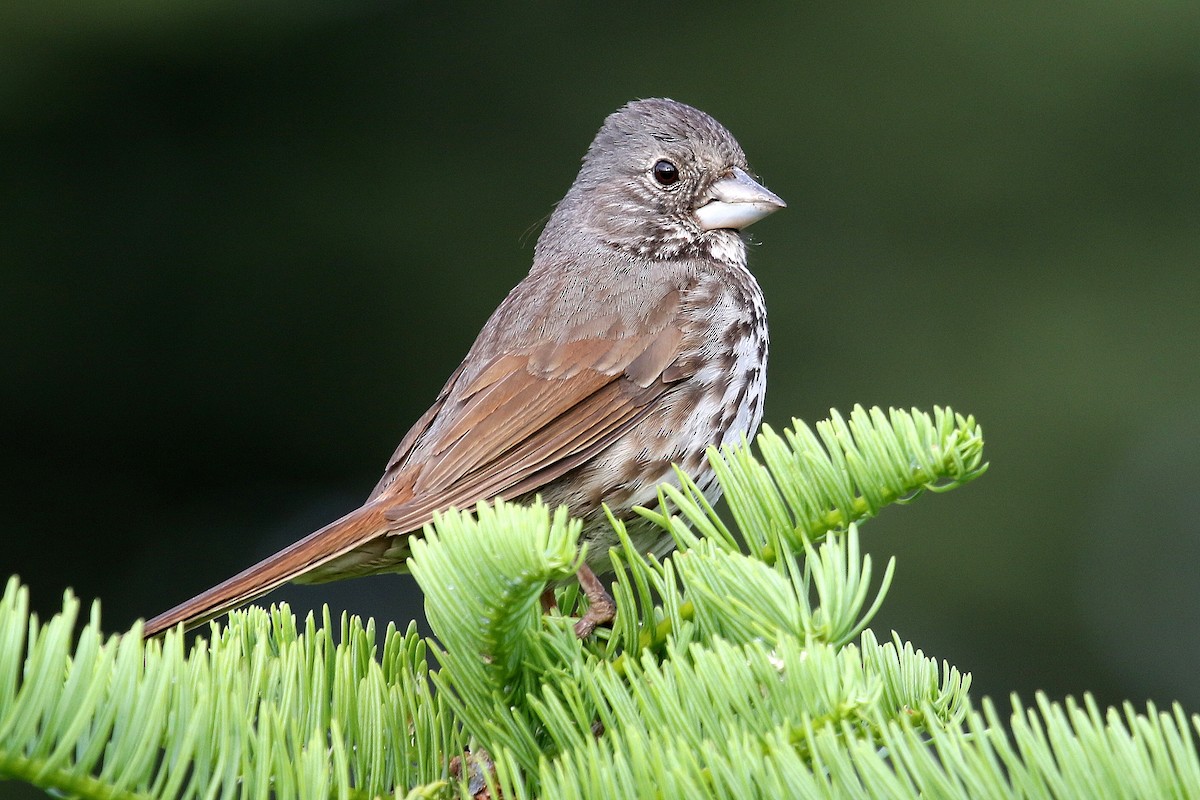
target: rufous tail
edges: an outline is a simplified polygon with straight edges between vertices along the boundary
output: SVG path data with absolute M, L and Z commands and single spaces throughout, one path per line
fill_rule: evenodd
M 146 638 L 155 636 L 182 623 L 188 629 L 213 619 L 255 599 L 317 567 L 354 549 L 365 541 L 383 534 L 389 528 L 382 503 L 372 502 L 359 508 L 305 537 L 294 544 L 198 595 L 151 619 L 144 625 L 143 634 Z

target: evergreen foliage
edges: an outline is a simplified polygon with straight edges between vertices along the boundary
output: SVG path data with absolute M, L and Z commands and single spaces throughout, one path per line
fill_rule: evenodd
M 739 533 L 735 535 L 686 478 L 661 490 L 659 508 L 643 512 L 674 536 L 679 550 L 661 561 L 635 552 L 619 521 L 613 521 L 624 545 L 612 551 L 618 612 L 614 627 L 584 642 L 573 636 L 572 621 L 583 601 L 575 587 L 558 588 L 559 611 L 544 614 L 538 600 L 547 585 L 565 587 L 580 560 L 579 525 L 560 510 L 499 504 L 439 515 L 414 545 L 411 567 L 425 594 L 434 641 L 389 626 L 378 650 L 374 622 L 308 618 L 300 630 L 286 606 L 237 612 L 186 648 L 180 632 L 143 644 L 139 629 L 104 638 L 96 605 L 76 638 L 77 601 L 68 593 L 62 613 L 44 623 L 29 613 L 26 590 L 12 578 L 0 603 L 0 776 L 87 798 L 331 797 L 597 797 L 1200 797 L 1199 720 L 1180 710 L 1099 709 L 1090 698 L 1056 705 L 1039 696 L 1031 710 L 1014 699 L 1010 733 L 991 701 L 971 706 L 968 677 L 894 636 L 882 643 L 867 627 L 895 570 L 890 561 L 876 585 L 871 558 L 861 552 L 858 526 L 887 505 L 964 484 L 983 472 L 982 435 L 974 420 L 939 408 L 932 414 L 857 409 L 848 417 L 758 437 L 761 464 L 745 446 L 710 452 Z

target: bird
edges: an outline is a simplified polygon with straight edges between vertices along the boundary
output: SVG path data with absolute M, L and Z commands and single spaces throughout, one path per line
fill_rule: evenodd
M 752 437 L 762 418 L 768 349 L 765 300 L 749 268 L 743 229 L 787 204 L 753 177 L 741 146 L 727 129 L 704 111 L 666 97 L 631 101 L 607 117 L 583 157 L 577 177 L 552 212 L 536 243 L 531 270 L 501 302 L 432 404 L 405 435 L 363 505 L 225 581 L 144 623 L 143 636 L 150 638 L 182 624 L 188 629 L 223 615 L 288 582 L 312 583 L 405 570 L 411 542 L 436 513 L 501 498 L 514 503 L 540 499 L 552 508 L 564 505 L 584 523 L 581 539 L 587 546 L 578 577 L 589 606 L 574 628 L 581 638 L 613 618 L 615 608 L 597 575 L 612 571 L 607 552 L 618 541 L 605 509 L 627 524 L 631 540 L 642 551 L 662 556 L 674 546 L 668 534 L 635 513 L 634 507 L 655 505 L 660 482 L 677 482 L 672 465 L 678 465 L 712 503 L 722 492 L 706 459 L 706 448 Z

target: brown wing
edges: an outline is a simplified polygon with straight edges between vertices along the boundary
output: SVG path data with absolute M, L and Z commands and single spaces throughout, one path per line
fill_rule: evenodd
M 407 489 L 385 513 L 394 533 L 408 532 L 427 522 L 434 511 L 450 506 L 462 508 L 499 496 L 513 497 L 534 491 L 582 463 L 620 437 L 649 410 L 670 385 L 687 377 L 692 371 L 679 368 L 679 347 L 684 335 L 674 326 L 656 332 L 613 339 L 602 337 L 583 339 L 525 353 L 508 353 L 494 359 L 465 386 L 452 391 L 441 406 L 438 418 L 430 428 L 415 437 L 421 446 L 405 455 L 412 460 L 395 471 L 395 483 Z M 670 368 L 670 381 L 663 377 Z
M 692 375 L 694 361 L 681 358 L 684 336 L 675 317 L 677 293 L 657 308 L 659 325 L 636 335 L 599 334 L 494 356 L 468 379 L 463 378 L 468 358 L 443 389 L 433 406 L 406 435 L 367 504 L 215 587 L 148 621 L 143 634 L 149 637 L 181 623 L 192 626 L 239 606 L 291 580 L 322 581 L 398 567 L 381 536 L 408 533 L 426 523 L 434 512 L 451 506 L 462 508 L 499 496 L 516 497 L 539 489 L 614 442 L 649 411 L 671 385 Z

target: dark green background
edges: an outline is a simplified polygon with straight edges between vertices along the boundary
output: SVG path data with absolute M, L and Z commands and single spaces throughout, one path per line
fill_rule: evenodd
M 826 7 L 684 3 L 489 7 L 368 3 L 132 3 L 6 6 L 0 29 L 0 574 L 20 573 L 43 613 L 56 609 L 64 588 L 101 601 L 113 632 L 202 589 L 355 505 L 368 492 L 398 439 L 431 400 L 497 302 L 527 271 L 540 221 L 572 181 L 580 157 L 605 115 L 631 98 L 667 95 L 708 110 L 737 135 L 762 179 L 791 205 L 753 228 L 752 265 L 767 295 L 773 334 L 767 421 L 823 419 L 829 407 L 949 404 L 983 422 L 992 471 L 967 489 L 891 510 L 863 530 L 877 564 L 898 557 L 896 584 L 877 625 L 974 674 L 976 695 L 1096 693 L 1103 702 L 1178 699 L 1199 710 L 1200 526 L 1200 365 L 1200 5 L 1177 3 L 830 4 Z M 277 596 L 405 621 L 420 610 L 404 579 L 382 578 L 280 592 Z

